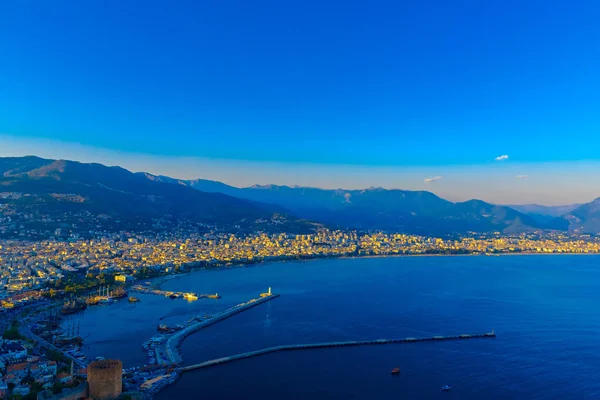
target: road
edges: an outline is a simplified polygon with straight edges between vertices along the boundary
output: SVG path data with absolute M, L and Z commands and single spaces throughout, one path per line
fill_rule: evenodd
M 39 346 L 47 348 L 60 353 L 70 360 L 74 362 L 75 365 L 81 368 L 85 368 L 87 365 L 82 361 L 65 352 L 56 346 L 44 339 L 38 336 L 32 332 L 30 327 L 38 321 L 34 320 L 24 326 L 20 329 L 20 333 L 30 339 L 36 342 Z

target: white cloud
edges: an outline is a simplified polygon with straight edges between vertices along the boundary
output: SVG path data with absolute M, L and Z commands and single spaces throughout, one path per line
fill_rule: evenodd
M 496 161 L 501 161 L 506 160 L 510 157 L 507 155 L 502 155 L 495 158 Z
M 424 179 L 424 182 L 427 183 L 431 183 L 442 179 L 442 177 L 440 176 L 437 176 L 433 177 Z
M 528 178 L 528 175 L 518 175 L 517 174 L 516 179 L 524 179 Z

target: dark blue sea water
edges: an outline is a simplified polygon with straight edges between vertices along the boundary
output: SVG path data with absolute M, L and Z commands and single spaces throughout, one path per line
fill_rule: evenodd
M 204 311 L 210 313 L 255 296 L 271 285 L 281 297 L 190 336 L 180 348 L 187 364 L 276 345 L 333 341 L 479 333 L 496 330 L 498 337 L 494 339 L 371 346 L 275 353 L 184 374 L 179 381 L 159 394 L 158 399 L 193 399 L 207 396 L 218 399 L 250 398 L 275 399 L 594 399 L 600 398 L 600 313 L 600 256 L 558 256 L 446 257 L 408 257 L 324 260 L 282 263 L 216 271 L 203 271 L 166 282 L 164 288 L 220 293 L 224 297 L 220 301 L 200 300 L 190 304 L 145 295 L 142 303 L 131 305 L 124 303 L 114 306 L 92 309 L 79 317 L 91 334 L 88 340 L 90 352 L 123 358 L 128 365 L 144 361 L 145 356 L 138 343 L 153 335 L 160 316 L 174 324 Z M 403 370 L 400 376 L 392 377 L 389 372 L 396 364 Z M 448 383 L 454 389 L 443 393 L 439 387 Z M 99 332 L 87 327 L 92 321 Z

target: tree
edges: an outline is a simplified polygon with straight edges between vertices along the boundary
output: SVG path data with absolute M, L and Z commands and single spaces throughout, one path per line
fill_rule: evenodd
M 37 391 L 31 390 L 28 394 L 22 397 L 22 400 L 37 400 L 37 395 L 39 391 Z
M 61 362 L 66 364 L 70 362 L 70 360 L 61 353 L 57 351 L 50 349 L 48 349 L 46 353 L 47 357 L 52 361 L 56 361 L 57 363 Z
M 9 340 L 18 340 L 22 338 L 21 334 L 19 333 L 18 326 L 18 322 L 15 320 L 13 320 L 10 326 L 5 330 L 3 334 L 3 338 Z
M 56 382 L 52 388 L 53 395 L 54 394 L 58 394 L 62 392 L 64 385 L 60 382 Z

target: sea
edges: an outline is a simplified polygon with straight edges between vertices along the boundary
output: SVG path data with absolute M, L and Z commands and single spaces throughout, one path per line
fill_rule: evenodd
M 92 307 L 65 320 L 64 326 L 79 327 L 88 355 L 122 359 L 126 367 L 145 364 L 147 356 L 140 344 L 155 334 L 157 325 L 181 323 L 196 315 L 210 315 L 257 296 L 271 287 L 280 297 L 211 326 L 188 337 L 181 346 L 184 364 L 193 364 L 216 358 L 278 345 L 482 333 L 495 330 L 497 338 L 438 342 L 409 343 L 279 352 L 185 373 L 179 380 L 156 395 L 159 400 L 208 398 L 221 399 L 600 399 L 600 255 L 517 255 L 511 256 L 422 256 L 324 259 L 301 262 L 283 262 L 215 270 L 201 270 L 163 282 L 163 289 L 221 294 L 220 300 L 202 299 L 193 302 L 140 294 L 141 303 L 122 301 L 112 305 Z M 397 365 L 402 373 L 393 377 L 390 372 Z M 451 391 L 442 392 L 441 385 L 451 385 Z

